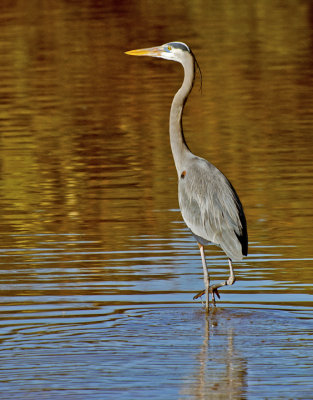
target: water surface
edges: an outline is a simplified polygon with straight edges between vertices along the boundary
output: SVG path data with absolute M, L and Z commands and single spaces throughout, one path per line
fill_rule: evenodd
M 0 5 L 0 78 L 0 192 L 1 354 L 0 379 L 3 399 L 154 399 L 277 398 L 308 399 L 312 397 L 312 283 L 313 173 L 312 154 L 313 108 L 312 7 L 310 2 L 238 4 L 234 2 L 155 3 L 59 2 L 38 5 L 34 2 Z M 200 301 L 192 301 L 193 295 L 203 288 L 201 261 L 196 244 L 183 223 L 178 209 L 176 174 L 168 140 L 168 117 L 171 100 L 182 79 L 182 69 L 178 64 L 155 59 L 128 57 L 123 51 L 160 44 L 181 39 L 192 47 L 201 66 L 203 81 L 201 93 L 199 77 L 185 109 L 184 128 L 187 142 L 193 152 L 208 159 L 224 172 L 235 186 L 245 208 L 249 232 L 249 257 L 235 265 L 237 284 L 223 290 L 217 308 L 206 317 Z M 227 260 L 219 249 L 208 246 L 207 260 L 213 281 L 226 279 L 228 273 Z

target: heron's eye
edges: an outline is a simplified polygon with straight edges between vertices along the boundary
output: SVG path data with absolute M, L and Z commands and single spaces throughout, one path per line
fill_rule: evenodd
M 168 50 L 171 51 L 172 50 L 172 46 L 168 46 Z

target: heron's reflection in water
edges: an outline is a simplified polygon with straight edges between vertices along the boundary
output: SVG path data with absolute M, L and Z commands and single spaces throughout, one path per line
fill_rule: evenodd
M 235 325 L 231 319 L 221 310 L 214 310 L 209 314 L 205 318 L 203 337 L 203 342 L 197 357 L 199 367 L 192 376 L 188 377 L 182 390 L 180 399 L 240 399 L 245 398 L 247 371 L 247 362 L 238 353 L 236 349 L 236 344 Z

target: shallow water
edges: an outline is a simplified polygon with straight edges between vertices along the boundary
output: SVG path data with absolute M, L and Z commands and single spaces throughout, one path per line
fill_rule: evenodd
M 184 4 L 175 1 L 170 4 L 96 2 L 70 3 L 61 1 L 39 7 L 33 2 L 0 5 L 0 72 L 0 192 L 1 354 L 0 379 L 3 399 L 137 399 L 312 398 L 312 322 L 313 302 L 312 283 L 313 173 L 312 152 L 313 106 L 312 7 L 310 2 L 298 2 L 240 5 L 230 2 Z M 176 175 L 168 139 L 168 117 L 171 100 L 182 79 L 181 67 L 175 63 L 145 58 L 127 57 L 123 52 L 130 49 L 161 44 L 173 40 L 184 40 L 193 48 L 202 70 L 202 94 L 198 78 L 185 110 L 184 126 L 186 139 L 193 152 L 210 160 L 226 174 L 236 188 L 244 205 L 249 229 L 249 257 L 235 265 L 237 284 L 223 290 L 217 308 L 206 318 L 200 301 L 193 301 L 193 295 L 203 288 L 201 261 L 197 246 L 182 222 L 177 203 Z M 207 261 L 213 281 L 226 279 L 228 271 L 226 255 L 211 245 L 207 250 Z

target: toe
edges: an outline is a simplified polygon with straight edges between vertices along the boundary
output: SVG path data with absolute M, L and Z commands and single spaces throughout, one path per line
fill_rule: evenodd
M 198 299 L 200 297 L 205 294 L 205 290 L 203 290 L 201 291 L 193 297 L 194 300 Z

